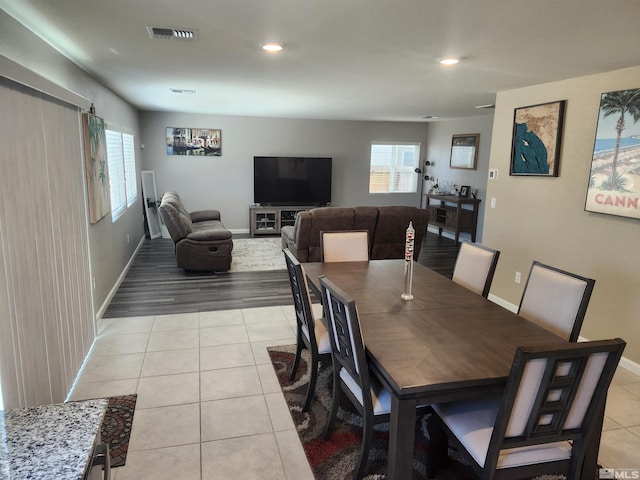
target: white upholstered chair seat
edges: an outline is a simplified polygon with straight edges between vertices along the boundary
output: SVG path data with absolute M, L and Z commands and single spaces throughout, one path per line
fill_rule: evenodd
M 457 402 L 433 405 L 433 409 L 480 466 L 484 467 L 486 457 L 502 395 L 499 395 L 491 398 L 464 402 Z M 502 450 L 499 456 L 497 469 L 567 459 L 571 458 L 571 444 L 565 441 L 546 444 Z
M 326 354 L 331 353 L 331 348 L 328 330 L 327 329 L 322 319 L 316 318 L 314 321 L 315 328 L 314 326 L 317 348 L 319 354 Z M 307 339 L 309 339 L 309 332 L 306 326 L 302 324 L 301 330 Z
M 389 414 L 391 410 L 391 394 L 379 381 L 375 376 L 371 375 L 370 378 L 370 392 L 372 399 L 374 416 L 375 415 Z M 350 374 L 343 368 L 341 368 L 339 375 L 347 387 L 359 401 L 362 406 L 363 403 L 362 390 Z

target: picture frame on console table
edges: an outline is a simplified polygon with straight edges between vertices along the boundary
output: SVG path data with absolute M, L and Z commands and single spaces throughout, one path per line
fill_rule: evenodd
M 458 196 L 461 198 L 469 198 L 471 188 L 470 186 L 462 185 L 460 188 Z
M 559 159 L 565 106 L 566 100 L 552 102 L 514 109 L 514 115 L 510 172 L 511 176 L 534 176 L 557 177 L 559 173 Z
M 180 128 L 168 127 L 166 130 L 166 143 L 167 155 L 206 156 L 222 156 L 221 141 L 221 129 Z
M 601 98 L 585 207 L 586 211 L 631 218 L 640 220 L 640 119 L 637 115 L 640 111 L 640 88 L 603 93 Z

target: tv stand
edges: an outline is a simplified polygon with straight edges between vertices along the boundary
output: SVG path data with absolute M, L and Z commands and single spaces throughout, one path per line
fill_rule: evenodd
M 296 217 L 299 212 L 309 210 L 316 207 L 310 206 L 250 206 L 250 236 L 254 237 L 257 235 L 279 235 L 282 227 L 294 224 Z

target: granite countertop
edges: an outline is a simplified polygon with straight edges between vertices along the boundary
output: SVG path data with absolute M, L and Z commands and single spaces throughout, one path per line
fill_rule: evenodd
M 0 478 L 14 480 L 22 479 L 81 480 L 91 457 L 96 438 L 99 442 L 100 428 L 108 403 L 107 399 L 99 399 L 0 411 Z

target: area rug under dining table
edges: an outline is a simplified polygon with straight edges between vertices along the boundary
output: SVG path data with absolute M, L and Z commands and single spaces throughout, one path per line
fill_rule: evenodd
M 323 440 L 323 432 L 331 403 L 332 371 L 330 362 L 321 362 L 315 395 L 308 412 L 301 412 L 305 400 L 308 378 L 308 350 L 304 351 L 296 379 L 290 382 L 289 377 L 295 354 L 295 344 L 268 348 L 269 354 L 306 455 L 316 480 L 346 480 L 352 478 L 354 467 L 359 457 L 362 435 L 363 419 L 345 397 L 341 402 L 333 434 L 329 440 Z M 381 480 L 386 478 L 386 473 L 388 442 L 388 423 L 374 426 L 373 442 L 370 453 L 366 480 Z M 426 455 L 428 447 L 428 436 L 426 430 L 426 416 L 416 421 L 413 479 L 426 479 Z M 470 467 L 458 461 L 453 461 L 450 466 L 439 474 L 438 479 L 472 480 L 474 477 Z
M 363 420 L 345 396 L 341 402 L 332 436 L 327 440 L 323 440 L 323 432 L 331 403 L 332 377 L 332 370 L 330 362 L 320 362 L 316 391 L 308 412 L 302 412 L 307 390 L 309 357 L 308 351 L 304 349 L 296 378 L 290 382 L 289 378 L 295 355 L 295 345 L 268 347 L 268 352 L 307 458 L 316 480 L 347 480 L 352 478 L 354 468 L 359 457 L 362 435 Z M 363 480 L 381 480 L 386 479 L 388 440 L 388 423 L 375 425 L 367 472 Z M 413 469 L 412 479 L 426 479 L 426 459 L 429 446 L 429 439 L 426 427 L 426 415 L 416 421 Z M 476 478 L 471 468 L 460 454 L 450 446 L 448 466 L 438 472 L 436 480 L 471 480 Z M 544 475 L 535 480 L 560 480 L 566 478 L 561 475 Z

